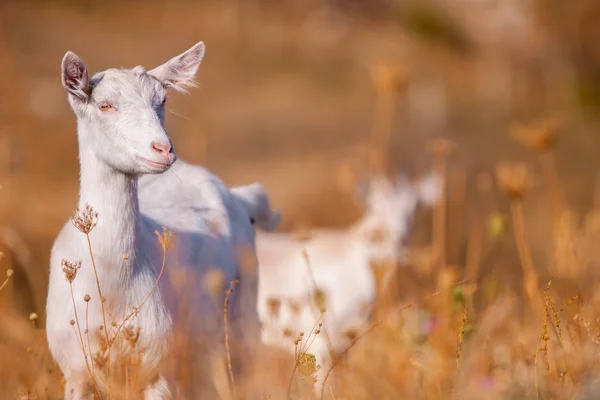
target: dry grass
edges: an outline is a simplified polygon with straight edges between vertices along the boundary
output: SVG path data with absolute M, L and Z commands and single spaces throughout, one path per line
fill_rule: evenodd
M 113 8 L 64 2 L 2 2 L 0 8 L 0 224 L 4 232 L 18 232 L 18 236 L 2 233 L 0 268 L 0 399 L 62 399 L 63 380 L 47 349 L 44 330 L 44 309 L 48 254 L 53 240 L 75 202 L 78 185 L 74 119 L 65 102 L 56 70 L 66 49 L 78 52 L 92 69 L 155 64 L 202 38 L 209 50 L 199 73 L 200 89 L 188 97 L 173 96 L 167 123 L 180 157 L 207 166 L 232 185 L 258 180 L 266 184 L 275 205 L 283 210 L 285 231 L 299 225 L 346 226 L 360 214 L 351 192 L 357 180 L 349 170 L 393 169 L 397 165 L 415 174 L 433 168 L 446 177 L 444 198 L 431 213 L 419 212 L 411 245 L 411 262 L 398 270 L 395 284 L 364 331 L 348 332 L 348 349 L 336 358 L 320 397 L 330 399 L 404 398 L 425 399 L 557 399 L 597 398 L 600 349 L 599 222 L 597 175 L 600 158 L 597 115 L 590 106 L 598 102 L 598 56 L 591 24 L 584 18 L 599 11 L 592 1 L 544 8 L 528 34 L 516 41 L 491 39 L 476 23 L 478 10 L 462 11 L 443 0 L 431 1 L 434 7 L 410 11 L 413 2 L 355 2 L 325 9 L 322 2 L 289 0 L 278 6 L 264 2 L 190 3 L 147 2 L 144 6 L 126 5 Z M 256 399 L 313 398 L 313 375 L 318 367 L 310 354 L 309 338 L 326 333 L 316 322 L 312 332 L 290 334 L 289 352 L 259 347 L 251 358 L 231 345 L 222 370 L 207 368 L 208 343 L 189 335 L 188 327 L 178 325 L 168 366 L 182 387 L 174 398 L 224 397 Z M 126 355 L 119 365 L 106 365 L 106 354 L 87 354 L 91 375 L 110 367 L 110 398 L 139 399 L 137 369 L 139 332 L 122 323 L 112 326 L 104 322 L 105 352 L 111 351 L 118 331 Z M 86 316 L 78 315 L 72 326 L 84 353 L 97 332 L 87 330 Z M 215 316 L 222 321 L 223 278 L 214 273 L 206 286 L 215 298 Z M 466 29 L 453 29 L 433 11 L 451 8 L 452 21 Z M 93 229 L 93 215 L 79 215 L 83 231 Z M 241 364 L 245 373 L 231 385 L 230 370 Z M 77 260 L 65 261 L 65 270 L 76 276 Z M 511 87 L 500 87 L 495 80 L 510 75 Z M 167 251 L 169 237 L 163 232 L 158 236 Z M 168 276 L 184 285 L 186 277 Z

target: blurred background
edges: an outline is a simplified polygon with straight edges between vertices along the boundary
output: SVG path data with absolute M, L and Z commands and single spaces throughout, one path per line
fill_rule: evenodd
M 516 160 L 530 166 L 533 183 L 523 202 L 529 246 L 543 286 L 550 276 L 563 276 L 565 291 L 585 290 L 597 276 L 591 224 L 585 217 L 598 203 L 600 80 L 600 3 L 594 0 L 260 0 L 105 2 L 81 1 L 0 1 L 0 168 L 1 224 L 5 257 L 0 267 L 0 277 L 8 267 L 15 270 L 14 278 L 0 295 L 1 301 L 25 315 L 36 311 L 43 326 L 49 252 L 56 235 L 77 204 L 78 168 L 75 121 L 60 83 L 60 61 L 68 49 L 82 57 L 92 73 L 111 67 L 156 66 L 203 39 L 208 51 L 196 77 L 200 85 L 188 95 L 170 95 L 166 125 L 181 159 L 206 166 L 231 186 L 259 181 L 266 185 L 275 206 L 283 211 L 283 231 L 299 225 L 346 227 L 360 216 L 361 209 L 352 201 L 352 193 L 338 182 L 344 167 L 362 165 L 366 145 L 387 122 L 392 123 L 386 149 L 392 168 L 416 176 L 432 168 L 436 139 L 444 138 L 456 145 L 448 157 L 445 236 L 446 262 L 464 273 L 473 226 L 480 226 L 485 243 L 480 262 L 481 277 L 492 277 L 506 287 L 521 291 L 521 266 L 511 227 L 508 198 L 500 188 L 481 189 L 495 180 L 497 163 Z M 553 208 L 557 203 L 571 214 L 561 220 L 576 242 L 583 234 L 591 245 L 576 272 L 560 270 L 551 246 L 557 239 Z M 413 241 L 423 245 L 431 241 L 431 217 L 422 215 Z M 514 135 L 516 124 L 526 124 L 530 141 Z

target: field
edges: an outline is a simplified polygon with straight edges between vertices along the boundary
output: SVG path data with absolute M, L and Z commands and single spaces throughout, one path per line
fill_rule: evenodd
M 62 378 L 47 349 L 44 331 L 49 252 L 54 239 L 77 205 L 79 165 L 74 117 L 60 82 L 60 60 L 68 49 L 81 56 L 93 72 L 112 67 L 156 66 L 202 39 L 208 48 L 197 77 L 200 86 L 189 93 L 170 95 L 166 125 L 180 159 L 206 166 L 231 186 L 262 181 L 283 217 L 283 232 L 307 227 L 348 227 L 362 215 L 353 195 L 353 180 L 383 159 L 388 173 L 403 171 L 415 178 L 433 169 L 447 177 L 444 198 L 430 210 L 420 208 L 411 240 L 411 262 L 398 268 L 394 286 L 371 329 L 357 339 L 331 373 L 331 386 L 322 396 L 332 399 L 591 399 L 599 397 L 600 328 L 599 302 L 600 172 L 600 54 L 597 43 L 600 6 L 593 1 L 494 1 L 488 2 L 331 0 L 126 2 L 111 4 L 65 1 L 0 1 L 0 222 L 3 257 L 0 262 L 0 399 L 62 399 Z M 253 360 L 237 360 L 252 367 L 246 377 L 234 385 L 237 398 L 311 398 L 310 372 L 296 365 L 299 361 L 276 349 L 260 349 Z M 194 374 L 203 368 L 189 355 L 201 351 L 189 346 L 177 359 L 187 392 L 179 398 L 213 398 Z M 216 376 L 228 393 L 226 376 Z M 374 158 L 369 148 L 380 150 Z

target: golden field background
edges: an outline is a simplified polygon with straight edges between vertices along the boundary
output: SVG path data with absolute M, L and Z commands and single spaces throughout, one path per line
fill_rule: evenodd
M 0 293 L 4 316 L 0 331 L 0 396 L 12 399 L 14 391 L 30 391 L 30 398 L 59 398 L 59 380 L 45 350 L 43 328 L 49 249 L 64 220 L 73 212 L 79 190 L 75 120 L 60 84 L 60 60 L 68 49 L 82 57 L 92 72 L 116 66 L 152 68 L 202 39 L 208 50 L 198 73 L 199 86 L 190 95 L 171 95 L 166 124 L 180 159 L 203 164 L 231 185 L 260 181 L 266 185 L 274 205 L 284 213 L 283 231 L 309 222 L 312 226 L 349 226 L 361 214 L 350 193 L 338 183 L 344 164 L 359 168 L 361 149 L 368 143 L 377 124 L 385 124 L 377 106 L 390 88 L 389 75 L 402 81 L 394 96 L 391 140 L 387 149 L 392 165 L 415 176 L 433 167 L 436 138 L 450 139 L 456 146 L 449 158 L 444 218 L 433 218 L 430 211 L 421 211 L 413 240 L 415 259 L 398 273 L 397 305 L 412 305 L 369 334 L 348 353 L 348 365 L 338 368 L 337 393 L 326 393 L 326 398 L 597 398 L 598 316 L 595 310 L 600 254 L 595 245 L 600 237 L 598 224 L 598 110 L 600 110 L 600 5 L 593 1 L 279 1 L 74 2 L 74 1 L 2 1 L 0 4 L 0 196 L 5 259 L 0 261 L 0 277 L 9 267 L 16 271 Z M 512 206 L 495 173 L 499 162 L 523 161 L 530 168 L 532 187 L 523 196 L 524 232 L 515 220 Z M 264 378 L 240 383 L 238 397 L 256 388 L 283 395 L 292 369 L 261 361 L 257 373 Z M 552 117 L 558 120 L 557 128 L 529 127 L 526 137 L 556 138 L 546 151 L 541 145 L 524 145 L 511 136 L 515 123 L 532 124 Z M 523 293 L 524 276 L 533 264 L 542 308 Z M 418 320 L 425 309 L 445 321 L 431 333 L 420 336 Z M 551 294 L 559 314 L 560 326 L 552 329 L 544 289 L 553 276 Z M 546 324 L 549 372 L 545 370 L 546 361 L 533 360 Z M 432 262 L 429 244 L 440 247 L 439 230 L 444 230 L 445 263 Z M 560 304 L 580 293 L 579 298 L 559 313 Z M 461 300 L 476 288 L 473 307 Z M 523 247 L 532 252 L 532 262 L 523 262 Z M 283 393 L 274 371 L 283 371 Z M 27 317 L 34 311 L 39 318 L 31 323 Z M 467 309 L 467 323 L 462 324 L 463 306 Z M 456 366 L 458 342 L 463 346 Z

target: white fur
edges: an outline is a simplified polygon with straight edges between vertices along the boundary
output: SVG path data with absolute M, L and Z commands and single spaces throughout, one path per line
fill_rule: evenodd
M 315 287 L 324 293 L 326 301 L 321 330 L 307 352 L 314 354 L 320 367 L 315 388 L 318 392 L 330 363 L 328 338 L 335 352 L 343 351 L 352 339 L 344 335 L 352 329 L 358 335 L 368 324 L 376 293 L 375 281 L 370 266 L 370 261 L 385 260 L 395 263 L 403 260 L 418 201 L 430 205 L 436 200 L 439 191 L 437 179 L 433 174 L 424 179 L 416 186 L 403 178 L 394 183 L 380 176 L 371 180 L 368 188 L 365 214 L 355 225 L 346 230 L 314 229 L 307 240 L 300 240 L 289 234 L 258 232 L 257 237 L 257 250 L 259 265 L 258 313 L 263 326 L 261 337 L 263 343 L 278 346 L 294 352 L 293 338 L 303 331 L 306 342 L 321 313 L 314 301 Z M 369 239 L 369 234 L 376 228 L 386 230 L 385 236 L 377 243 Z M 275 314 L 268 304 L 274 300 L 279 302 L 279 310 Z M 385 279 L 389 280 L 392 274 L 390 270 Z
M 180 90 L 190 85 L 204 54 L 204 44 L 200 42 L 187 51 L 149 72 L 139 66 L 133 69 L 108 69 L 89 78 L 86 66 L 74 53 L 68 52 L 62 60 L 62 81 L 77 120 L 80 166 L 80 193 L 78 205 L 81 210 L 88 202 L 98 213 L 98 224 L 89 235 L 107 310 L 107 324 L 119 322 L 151 292 L 161 266 L 162 252 L 154 232 L 164 226 L 174 232 L 175 246 L 168 253 L 166 271 L 152 295 L 132 321 L 132 325 L 142 328 L 137 346 L 145 349 L 141 358 L 142 374 L 148 380 L 145 399 L 164 399 L 170 396 L 160 369 L 168 353 L 172 327 L 178 316 L 177 304 L 185 294 L 193 302 L 192 311 L 198 316 L 197 325 L 215 334 L 221 327 L 211 325 L 208 313 L 214 311 L 211 299 L 202 289 L 202 277 L 209 266 L 222 269 L 227 282 L 241 277 L 236 252 L 239 245 L 246 245 L 254 252 L 254 231 L 245 209 L 218 178 L 201 168 L 177 160 L 173 151 L 168 151 L 170 140 L 164 128 L 164 99 L 169 88 Z M 90 382 L 81 348 L 69 322 L 75 319 L 69 286 L 61 269 L 61 259 L 83 262 L 73 285 L 74 294 L 81 330 L 85 330 L 85 294 L 89 294 L 89 330 L 92 337 L 92 353 L 97 352 L 96 334 L 102 324 L 101 309 L 86 237 L 67 221 L 52 247 L 47 305 L 47 337 L 50 349 L 66 379 L 65 398 L 80 399 L 88 396 Z M 186 281 L 194 289 L 182 294 L 167 278 L 179 268 L 192 273 Z M 251 295 L 257 284 L 252 280 L 246 285 L 243 279 L 241 286 Z M 233 300 L 231 309 L 232 317 L 238 315 L 240 302 Z M 99 108 L 108 102 L 113 106 L 104 111 Z M 158 143 L 164 150 L 153 150 L 153 143 Z

